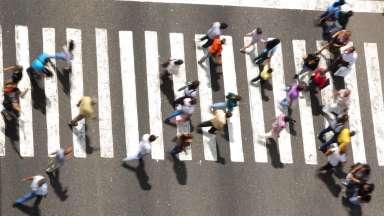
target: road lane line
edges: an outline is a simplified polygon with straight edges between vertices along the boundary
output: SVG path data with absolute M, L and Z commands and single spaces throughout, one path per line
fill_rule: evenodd
M 182 59 L 184 62 L 180 67 L 179 72 L 178 74 L 173 74 L 173 84 L 175 96 L 175 99 L 184 95 L 183 91 L 177 91 L 178 89 L 186 84 L 186 74 L 185 63 L 184 46 L 184 38 L 182 33 L 171 33 L 169 34 L 170 38 L 171 52 L 171 57 L 175 59 Z M 179 159 L 182 160 L 192 160 L 192 155 L 191 144 L 190 146 L 186 148 L 186 152 L 182 152 L 178 154 Z M 182 133 L 189 133 L 190 131 L 190 125 L 189 121 L 187 122 L 177 126 L 177 134 L 179 135 Z
M 382 90 L 381 77 L 377 47 L 377 43 L 364 43 L 364 47 L 366 63 L 368 83 L 371 106 L 372 119 L 374 127 L 373 129 L 375 137 L 377 156 L 379 166 L 384 166 L 384 129 L 383 125 L 384 119 L 384 107 Z
M 44 84 L 47 103 L 46 110 L 47 134 L 48 155 L 60 149 L 60 144 L 59 121 L 59 114 L 58 93 L 57 80 L 57 76 L 55 73 L 53 77 L 45 78 L 45 82 Z M 43 49 L 44 53 L 51 55 L 55 54 L 55 28 L 43 28 Z M 55 59 L 51 59 L 52 62 L 55 63 Z
M 271 60 L 271 67 L 274 71 L 273 72 L 272 80 L 274 100 L 275 115 L 278 116 L 281 114 L 283 114 L 279 107 L 279 104 L 282 99 L 286 97 L 286 93 L 284 90 L 286 86 L 285 84 L 284 77 L 283 58 L 282 51 L 282 47 L 281 42 L 277 47 L 276 51 L 274 55 Z M 280 133 L 280 137 L 278 139 L 279 150 L 280 156 L 280 161 L 283 163 L 293 163 L 290 135 L 288 131 L 290 130 L 288 125 L 288 127 Z
M 31 89 L 20 100 L 20 104 L 21 110 L 19 120 L 19 135 L 20 151 L 20 155 L 24 157 L 34 157 L 34 145 L 33 128 L 31 98 Z M 30 67 L 29 44 L 28 32 L 28 28 L 25 26 L 16 25 L 15 28 L 16 55 L 16 60 L 17 64 L 23 66 L 24 79 L 19 82 L 19 87 L 22 92 L 27 88 L 32 88 L 31 87 L 30 80 L 25 70 Z
M 204 0 L 143 0 L 114 0 L 116 1 L 139 2 L 162 3 L 178 4 L 199 5 L 227 6 L 242 7 L 255 7 L 260 8 L 283 9 L 303 10 L 318 11 L 323 11 L 335 0 L 297 0 L 293 1 L 281 0 L 208 0 L 210 1 Z M 349 4 L 343 7 L 343 10 L 351 10 L 355 12 L 378 13 L 382 13 L 384 9 L 384 3 L 380 1 L 351 0 L 348 1 Z
M 100 151 L 101 157 L 106 158 L 112 158 L 114 154 L 113 147 L 112 119 L 111 118 L 112 113 L 111 110 L 110 85 L 109 76 L 109 69 L 108 46 L 108 41 L 107 30 L 105 29 L 95 28 L 96 44 L 97 63 L 98 85 L 98 95 L 99 125 L 100 147 Z
M 5 123 L 3 118 L 1 116 L 0 121 L 0 157 L 6 156 L 5 155 Z M 0 25 L 0 88 L 3 89 L 4 85 L 3 86 L 4 81 L 3 64 L 3 52 L 2 33 L 2 28 Z M 1 90 L 0 93 L 0 98 L 3 98 L 3 90 Z
M 260 162 L 264 163 L 268 162 L 267 150 L 266 145 L 265 139 L 259 139 L 259 136 L 265 133 L 264 120 L 262 101 L 260 86 L 254 86 L 249 82 L 259 74 L 259 68 L 253 64 L 251 57 L 252 55 L 245 55 L 247 74 L 248 85 L 249 101 L 251 120 L 253 140 L 254 152 L 255 162 Z M 252 38 L 248 37 L 244 37 L 244 45 L 249 44 Z M 254 48 L 251 52 L 253 52 L 256 57 L 257 55 L 257 46 L 255 43 Z M 246 50 L 249 51 L 250 49 Z
M 158 47 L 157 32 L 151 31 L 145 31 L 145 43 L 146 59 L 147 77 L 148 99 L 149 115 L 150 133 L 160 137 L 152 143 L 152 158 L 160 160 L 164 159 L 163 129 L 163 125 L 161 106 L 160 81 L 159 72 Z
M 359 162 L 362 163 L 366 163 L 366 159 L 364 143 L 362 124 L 359 97 L 358 90 L 355 64 L 351 67 L 351 72 L 344 79 L 347 88 L 351 90 L 352 94 L 351 95 L 351 103 L 348 110 L 349 118 L 349 125 L 351 130 L 356 130 L 356 135 L 351 137 L 351 142 L 353 153 L 353 158 L 355 163 Z
M 229 93 L 233 93 L 237 95 L 238 94 L 236 76 L 236 72 L 234 60 L 234 56 L 232 38 L 231 36 L 223 36 L 226 40 L 223 50 L 222 55 L 222 65 L 224 86 L 225 96 Z M 231 161 L 236 162 L 244 162 L 244 158 L 243 151 L 241 129 L 240 116 L 240 112 L 239 107 L 235 107 L 232 113 L 232 117 L 227 120 L 228 133 L 229 137 L 230 151 Z
M 122 86 L 124 115 L 125 134 L 126 152 L 127 156 L 131 156 L 135 154 L 138 150 L 139 137 L 138 116 L 137 107 L 136 84 L 135 72 L 134 59 L 133 36 L 131 31 L 119 31 L 120 53 L 121 75 Z
M 197 66 L 198 78 L 200 82 L 199 89 L 199 95 L 201 115 L 201 121 L 205 121 L 210 120 L 213 116 L 211 112 L 209 106 L 213 103 L 212 97 L 211 78 L 209 66 L 209 58 L 201 65 L 197 63 L 198 60 L 204 56 L 204 50 L 199 47 L 200 42 L 198 42 L 203 35 L 195 35 L 195 39 L 196 43 L 195 45 L 196 55 L 196 60 Z M 209 127 L 202 127 L 203 134 L 203 138 L 204 154 L 205 160 L 213 161 L 217 161 L 216 135 L 208 133 Z
M 73 52 L 73 56 L 74 58 L 72 64 L 72 70 L 69 75 L 70 79 L 70 92 L 71 108 L 71 112 L 72 118 L 78 115 L 79 111 L 77 104 L 81 98 L 84 94 L 83 85 L 83 78 L 82 55 L 82 46 L 81 29 L 67 28 L 66 30 L 67 42 L 73 40 L 76 46 Z M 78 122 L 78 126 L 73 127 L 73 142 L 74 156 L 78 158 L 86 158 L 86 144 L 85 123 L 84 119 Z
M 300 95 L 298 100 L 299 106 L 301 124 L 302 132 L 303 145 L 304 149 L 304 156 L 306 164 L 317 165 L 317 154 L 313 122 L 311 103 L 310 95 L 309 92 L 304 93 L 300 92 Z M 301 71 L 303 64 L 303 57 L 306 53 L 306 45 L 304 40 L 292 40 L 295 67 L 295 71 L 297 72 Z M 308 83 L 309 78 L 306 74 L 304 80 Z

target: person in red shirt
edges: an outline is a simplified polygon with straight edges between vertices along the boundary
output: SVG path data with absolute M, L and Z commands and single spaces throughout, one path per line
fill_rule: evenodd
M 330 81 L 329 80 L 325 75 L 327 70 L 323 68 L 317 68 L 312 75 L 310 79 L 310 86 L 311 84 L 314 88 L 315 86 L 315 90 L 320 90 L 329 85 Z
M 200 64 L 202 64 L 207 58 L 212 57 L 214 61 L 215 64 L 221 64 L 221 57 L 222 49 L 223 49 L 222 45 L 225 44 L 225 39 L 221 39 L 221 41 L 219 37 L 215 37 L 217 38 L 214 38 L 213 42 L 208 48 L 208 52 L 197 62 Z

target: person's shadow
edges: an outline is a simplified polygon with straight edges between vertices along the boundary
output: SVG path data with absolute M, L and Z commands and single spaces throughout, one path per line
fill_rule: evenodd
M 270 156 L 271 160 L 271 165 L 275 168 L 284 168 L 284 164 L 281 162 L 280 155 L 278 148 L 277 142 L 273 139 L 270 138 L 266 140 L 266 147 Z
M 25 204 L 14 205 L 14 207 L 18 209 L 24 213 L 31 216 L 40 216 L 41 214 L 41 210 L 40 212 L 39 206 L 41 202 L 42 198 L 41 196 L 37 196 L 35 200 L 33 205 L 31 206 L 23 205 Z
M 122 167 L 126 168 L 127 169 L 136 173 L 136 176 L 139 182 L 140 186 L 143 190 L 151 190 L 152 186 L 149 183 L 149 177 L 146 172 L 145 169 L 145 167 L 143 159 L 140 159 L 137 167 L 134 167 L 124 162 L 123 164 L 122 162 Z
M 28 68 L 27 70 L 27 74 L 29 75 L 31 86 L 31 94 L 33 105 L 34 108 L 40 110 L 44 115 L 46 112 L 46 104 L 47 104 L 46 100 L 46 96 L 44 88 L 43 89 L 44 83 L 43 85 L 44 78 L 43 78 L 33 74 L 38 72 L 34 72 L 32 68 Z
M 168 102 L 169 102 L 172 106 L 175 99 L 175 95 L 173 89 L 173 82 L 171 78 L 169 77 L 172 76 L 167 73 L 169 72 L 163 71 L 160 76 L 162 83 L 161 81 L 160 89 L 163 94 L 167 97 Z
M 50 181 L 50 183 L 52 187 L 54 190 L 55 194 L 59 197 L 61 201 L 65 201 L 68 197 L 67 192 L 67 188 L 63 188 L 63 187 L 60 181 L 59 180 L 60 175 L 60 171 L 58 168 L 55 172 L 51 173 L 48 174 Z
M 6 121 L 4 118 L 5 128 L 1 130 L 4 130 L 5 137 L 8 137 L 10 140 L 11 145 L 14 150 L 18 155 L 22 160 L 23 158 L 20 153 L 20 149 L 17 147 L 18 145 L 19 140 L 18 119 L 13 119 L 10 121 Z
M 334 172 L 332 167 L 331 166 L 327 164 L 319 169 L 317 175 L 317 176 L 327 187 L 334 197 L 338 197 L 341 191 L 341 186 L 337 184 L 333 176 Z
M 57 68 L 56 67 L 58 81 L 61 83 L 63 92 L 67 95 L 69 94 L 70 90 L 70 79 L 69 74 L 73 71 L 69 69 L 63 69 L 62 71 Z
M 348 200 L 348 198 L 343 196 L 342 199 L 342 205 L 348 209 L 348 212 L 350 216 L 360 216 L 362 215 L 362 211 L 361 206 L 351 204 Z
M 173 157 L 173 169 L 176 175 L 176 178 L 179 184 L 182 185 L 186 185 L 187 183 L 187 172 L 186 165 L 184 161 L 180 161 L 177 157 Z

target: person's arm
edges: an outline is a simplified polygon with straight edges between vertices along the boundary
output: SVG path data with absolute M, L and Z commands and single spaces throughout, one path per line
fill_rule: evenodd
M 76 106 L 79 107 L 81 103 L 82 99 L 80 99 L 77 104 Z
M 29 88 L 26 88 L 22 93 L 21 91 L 20 97 L 24 97 L 27 92 L 28 92 Z
M 332 154 L 333 152 L 333 150 L 329 149 L 325 152 L 326 157 L 327 156 L 328 156 Z
M 19 113 L 20 111 L 21 113 L 21 109 L 19 103 L 15 102 L 12 102 L 12 108 Z
M 55 156 L 56 155 L 58 151 L 56 151 L 49 154 L 51 156 Z
M 245 36 L 252 36 L 252 35 L 255 30 L 252 31 L 244 35 Z
M 22 181 L 33 180 L 34 176 L 30 176 L 22 178 Z
M 4 72 L 11 72 L 16 71 L 22 69 L 22 67 L 18 65 L 13 65 L 15 66 L 10 66 L 3 69 Z

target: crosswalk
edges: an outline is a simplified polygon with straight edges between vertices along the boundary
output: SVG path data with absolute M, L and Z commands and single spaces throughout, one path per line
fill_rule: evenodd
M 152 160 L 164 160 L 166 151 L 163 136 L 165 128 L 163 124 L 164 104 L 161 100 L 158 33 L 154 31 L 144 31 L 147 90 L 145 98 L 136 96 L 142 91 L 136 82 L 134 40 L 132 31 L 118 31 L 118 38 L 109 38 L 108 29 L 95 28 L 95 36 L 96 54 L 91 54 L 96 58 L 98 120 L 100 158 L 116 158 L 112 117 L 110 58 L 109 43 L 119 43 L 123 111 L 121 120 L 124 126 L 126 155 L 133 155 L 140 137 L 138 100 L 147 100 L 149 118 L 148 122 L 150 133 L 160 136 L 152 145 Z M 238 39 L 225 35 L 226 43 L 222 55 L 223 85 L 224 95 L 230 92 L 237 93 L 240 87 L 247 86 L 248 98 L 240 102 L 247 105 L 235 109 L 228 123 L 228 143 L 231 162 L 245 162 L 244 146 L 252 146 L 254 163 L 268 163 L 268 154 L 266 140 L 259 137 L 270 129 L 271 122 L 264 118 L 266 113 L 280 114 L 279 102 L 285 95 L 284 88 L 290 78 L 283 63 L 289 61 L 293 62 L 295 71 L 300 71 L 302 64 L 302 56 L 306 53 L 308 41 L 301 40 L 283 41 L 279 44 L 270 65 L 274 70 L 271 83 L 273 87 L 273 101 L 264 102 L 259 87 L 252 85 L 248 82 L 259 73 L 259 69 L 251 62 L 251 55 L 241 55 L 234 46 L 233 41 Z M 365 106 L 370 106 L 373 123 L 373 132 L 377 155 L 375 159 L 380 166 L 384 166 L 384 134 L 383 121 L 384 108 L 378 48 L 376 43 L 364 43 L 364 50 L 359 50 L 360 57 L 364 55 L 368 80 L 368 90 L 359 88 L 356 76 L 356 68 L 345 78 L 346 86 L 353 91 L 350 113 L 350 127 L 358 132 L 352 139 L 352 157 L 355 162 L 367 162 L 363 130 L 363 116 L 358 95 L 369 94 L 371 104 Z M 196 73 L 200 82 L 199 91 L 199 102 L 201 121 L 209 120 L 212 116 L 209 107 L 213 102 L 211 76 L 208 62 L 201 65 L 196 62 L 204 55 L 204 50 L 200 49 L 198 40 L 203 35 L 195 34 L 195 59 L 185 59 L 186 43 L 184 33 L 168 33 L 170 44 L 170 53 L 173 58 L 183 59 L 190 64 L 195 64 L 197 69 Z M 296 107 L 300 116 L 301 132 L 304 164 L 315 165 L 319 163 L 311 101 L 308 94 L 301 94 Z M 77 103 L 84 94 L 83 61 L 84 55 L 82 47 L 82 29 L 66 28 L 66 41 L 73 40 L 76 45 L 70 78 L 70 91 L 71 114 L 74 118 L 78 112 Z M 58 98 L 58 78 L 54 77 L 45 79 L 47 129 L 46 133 L 48 154 L 61 146 L 59 121 L 60 117 Z M 35 153 L 34 146 L 31 91 L 21 101 L 22 112 L 19 121 L 19 146 L 21 157 L 34 157 Z M 216 141 L 216 135 L 207 133 L 207 128 L 203 128 L 202 139 L 202 152 L 198 152 L 193 148 L 197 143 L 188 148 L 186 153 L 179 154 L 180 160 L 193 160 L 196 155 L 203 155 L 204 160 L 213 161 L 218 160 Z M 30 61 L 29 38 L 28 27 L 19 25 L 15 27 L 16 62 L 23 66 L 24 70 L 29 67 Z M 288 164 L 294 163 L 293 144 L 289 128 L 282 132 L 277 142 L 281 162 Z M 74 157 L 79 158 L 87 158 L 85 121 L 83 120 L 74 129 L 73 135 Z M 42 28 L 43 49 L 45 53 L 54 54 L 56 45 L 55 28 Z M 179 96 L 181 92 L 177 91 L 187 80 L 185 63 L 180 69 L 180 74 L 172 75 L 174 95 Z M 326 103 L 331 103 L 333 96 L 333 86 L 329 85 L 321 93 L 321 100 Z M 243 83 L 236 72 L 236 65 L 245 63 L 247 83 Z M 3 131 L 0 135 L 0 156 L 5 158 L 5 135 Z M 3 33 L 0 26 L 0 68 L 3 68 Z M 241 122 L 244 107 L 250 110 L 249 123 Z M 22 90 L 30 86 L 30 80 L 25 78 L 19 83 Z M 177 133 L 191 130 L 188 124 L 178 126 Z M 282 45 L 292 46 L 292 55 L 283 53 Z M 243 131 L 249 129 L 253 136 L 243 140 Z M 264 110 L 264 103 L 273 103 L 274 110 Z M 239 40 L 247 44 L 251 38 L 244 37 Z M 236 62 L 235 55 L 240 55 L 243 62 Z M 322 41 L 310 41 L 320 47 Z M 327 60 L 322 58 L 320 64 L 325 66 Z M 0 83 L 3 83 L 3 72 L 0 72 Z M 249 51 L 257 54 L 257 46 Z M 0 126 L 4 126 L 4 120 L 0 119 Z M 324 57 L 330 56 L 325 50 Z

